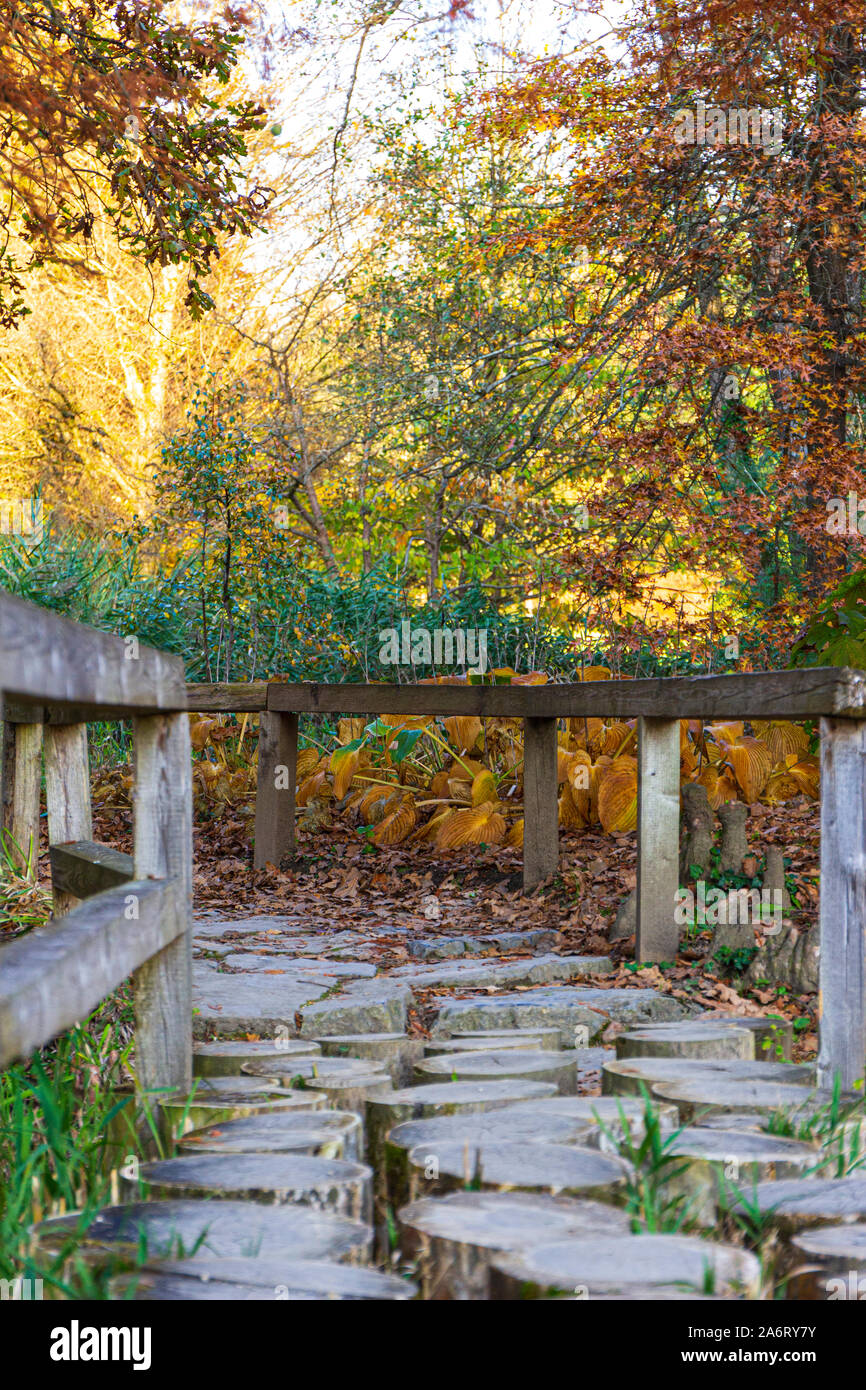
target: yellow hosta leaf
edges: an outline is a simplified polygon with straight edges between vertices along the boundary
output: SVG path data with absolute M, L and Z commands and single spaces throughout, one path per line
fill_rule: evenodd
M 771 775 L 772 761 L 769 751 L 765 743 L 750 736 L 742 736 L 734 743 L 729 744 L 725 751 L 726 760 L 731 766 L 737 783 L 740 788 L 747 803 L 751 804 L 758 800 Z
M 448 793 L 452 799 L 470 804 L 472 800 L 472 784 L 461 778 L 449 777 L 448 782 Z
M 578 673 L 578 680 L 587 681 L 601 681 L 611 679 L 611 669 L 604 666 L 588 666 Z
M 521 818 L 513 824 L 506 837 L 505 843 L 506 847 L 519 849 L 523 847 L 524 835 L 524 820 Z
M 416 841 L 435 838 L 442 824 L 456 813 L 449 808 L 433 816 L 428 822 L 417 829 L 410 837 L 412 841 Z
M 575 753 L 570 753 L 561 747 L 557 747 L 557 783 L 558 785 L 568 781 L 570 769 L 573 763 L 575 757 Z
M 478 806 L 487 802 L 493 803 L 498 801 L 498 794 L 494 774 L 489 770 L 485 769 L 474 778 L 471 788 L 471 798 L 473 806 Z
M 428 727 L 433 717 L 428 715 L 416 716 L 396 715 L 384 714 L 379 716 L 380 721 L 397 732 L 406 729 L 411 730 Z
M 430 785 L 430 790 L 433 797 L 437 798 L 441 798 L 449 796 L 449 773 L 443 770 L 436 773 L 433 778 Z
M 192 749 L 197 752 L 202 752 L 210 737 L 211 731 L 219 726 L 220 720 L 215 717 L 202 717 L 194 720 L 190 718 L 190 741 Z
M 752 721 L 754 732 L 768 747 L 773 763 L 783 762 L 788 755 L 794 754 L 798 757 L 808 753 L 809 739 L 804 729 L 790 721 Z
M 548 681 L 548 675 L 543 672 L 530 672 L 525 674 L 512 676 L 511 685 L 526 685 L 533 686 L 546 684 Z
M 737 789 L 729 771 L 725 768 L 721 774 L 716 767 L 705 764 L 700 773 L 694 780 L 705 786 L 710 806 L 715 810 L 727 801 L 737 799 Z
M 372 840 L 379 846 L 389 846 L 398 844 L 407 838 L 417 823 L 417 812 L 413 798 L 409 796 L 403 796 L 396 806 L 385 815 L 374 830 Z
M 311 747 L 298 751 L 296 771 L 296 782 L 300 783 L 312 774 L 318 768 L 320 757 L 319 751 Z
M 598 800 L 598 813 L 601 824 L 606 833 L 632 830 L 636 827 L 637 815 L 637 764 L 634 758 L 624 756 L 617 759 L 599 775 Z
M 603 721 L 595 716 L 587 718 L 569 718 L 568 723 L 569 731 L 576 742 L 578 747 L 587 748 L 589 742 L 593 740 L 603 728 Z
M 776 805 L 792 799 L 800 794 L 800 788 L 797 780 L 786 772 L 774 772 L 769 779 L 761 794 L 761 801 L 768 805 Z
M 302 781 L 298 787 L 296 795 L 296 805 L 305 806 L 314 797 L 329 798 L 333 794 L 330 784 L 326 781 L 326 769 L 320 769 Z
M 636 730 L 621 722 L 614 722 L 606 729 L 600 751 L 613 757 L 630 752 L 635 748 L 637 737 Z
M 705 725 L 705 733 L 710 734 L 717 743 L 721 742 L 729 744 L 741 738 L 744 732 L 744 724 L 740 721 L 728 721 Z
M 817 756 L 809 755 L 802 758 L 796 763 L 789 767 L 788 773 L 796 782 L 801 792 L 813 799 L 817 799 L 819 790 L 820 768 Z
M 346 794 L 350 787 L 354 776 L 360 764 L 360 750 L 340 748 L 334 751 L 329 760 L 329 769 L 334 777 L 334 795 L 337 800 L 341 800 Z
M 474 748 L 482 731 L 482 724 L 480 719 L 475 716 L 452 716 L 443 720 L 450 744 L 460 752 L 469 751 Z
M 436 844 L 439 849 L 456 849 L 471 844 L 500 844 L 505 836 L 505 821 L 493 802 L 485 802 L 480 805 L 457 811 L 442 824 L 437 835 Z
M 364 718 L 343 718 L 338 721 L 338 739 L 341 744 L 345 744 L 361 738 L 364 734 L 365 722 Z
M 582 830 L 588 825 L 588 816 L 576 803 L 570 784 L 566 782 L 563 786 L 558 803 L 558 817 L 559 823 L 565 830 Z M 589 810 L 589 793 L 578 793 L 578 796 L 584 797 L 586 801 L 586 810 Z
M 359 814 L 367 824 L 376 824 L 382 817 L 396 793 L 386 787 L 374 785 L 364 793 L 358 805 Z

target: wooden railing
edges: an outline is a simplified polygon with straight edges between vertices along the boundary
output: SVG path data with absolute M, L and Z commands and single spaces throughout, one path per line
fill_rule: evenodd
M 557 871 L 558 862 L 557 720 L 570 717 L 638 718 L 637 917 L 636 956 L 643 964 L 676 958 L 680 930 L 673 915 L 679 881 L 680 790 L 680 719 L 810 719 L 819 723 L 821 748 L 820 1035 L 819 1078 L 825 1087 L 838 1075 L 846 1089 L 863 1078 L 866 1067 L 866 673 L 845 668 L 818 668 L 796 671 L 525 686 L 252 683 L 247 685 L 189 685 L 188 707 L 202 712 L 259 712 L 260 734 L 255 830 L 255 864 L 277 863 L 294 848 L 296 759 L 299 714 L 514 717 L 524 720 L 524 885 L 528 890 Z
M 186 1090 L 191 1084 L 191 888 L 192 884 L 191 761 L 183 665 L 180 659 L 60 618 L 25 601 L 0 595 L 0 681 L 5 747 L 3 799 L 6 825 L 26 854 L 37 855 L 42 745 L 56 918 L 48 927 L 21 935 L 0 950 L 0 1067 L 21 1059 L 84 1017 L 132 974 L 134 985 L 137 1077 L 146 1088 L 176 1087 Z M 86 722 L 131 717 L 134 743 L 134 855 L 129 857 L 93 843 Z
M 183 687 L 179 660 L 146 649 L 132 660 L 128 643 L 61 620 L 21 601 L 0 598 L 0 680 L 7 724 L 17 735 L 5 762 L 15 770 L 4 788 L 4 818 L 19 843 L 26 843 L 38 826 L 39 752 L 44 729 L 49 830 L 56 904 L 63 912 L 70 894 L 103 890 L 44 933 L 32 934 L 0 952 L 0 1066 L 78 1019 L 129 972 L 135 970 L 139 1067 L 148 1084 L 180 1084 L 189 1077 L 189 1001 L 190 767 L 187 719 L 178 710 L 258 714 L 260 721 L 254 863 L 278 862 L 293 849 L 299 714 L 514 717 L 524 719 L 524 884 L 530 889 L 556 872 L 558 864 L 557 720 L 595 716 L 638 719 L 637 957 L 642 963 L 675 959 L 680 939 L 673 909 L 679 884 L 680 718 L 817 720 L 821 738 L 820 1083 L 828 1087 L 837 1075 L 846 1089 L 863 1079 L 866 1068 L 866 674 L 845 668 L 532 686 L 237 683 Z M 136 756 L 134 883 L 121 882 L 132 866 L 92 842 L 86 781 L 86 719 L 133 716 Z M 122 924 L 118 908 L 131 893 L 140 899 L 140 923 Z M 86 962 L 77 941 L 90 943 Z

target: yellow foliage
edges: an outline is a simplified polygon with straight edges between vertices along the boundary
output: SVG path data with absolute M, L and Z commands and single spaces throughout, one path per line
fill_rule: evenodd
M 494 774 L 489 770 L 485 769 L 474 778 L 471 787 L 471 800 L 473 806 L 478 806 L 487 802 L 493 803 L 498 801 L 498 794 Z
M 385 814 L 374 830 L 372 839 L 379 847 L 396 845 L 405 840 L 414 828 L 417 821 L 417 812 L 413 798 L 409 795 L 401 797 L 393 809 Z
M 475 746 L 482 732 L 482 724 L 480 719 L 474 716 L 455 716 L 447 718 L 443 721 L 450 743 L 459 753 L 471 751 Z
M 440 827 L 437 835 L 436 844 L 439 849 L 457 849 L 469 844 L 500 844 L 505 836 L 505 821 L 493 802 L 485 802 L 480 805 L 454 812 Z
M 598 814 L 602 827 L 607 833 L 633 830 L 637 825 L 637 761 L 627 755 L 617 759 L 599 775 L 598 804 Z

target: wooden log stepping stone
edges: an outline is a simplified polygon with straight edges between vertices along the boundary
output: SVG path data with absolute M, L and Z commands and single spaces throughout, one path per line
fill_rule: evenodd
M 546 1100 L 525 1102 L 508 1108 L 507 1114 L 522 1113 L 527 1116 L 533 1115 L 545 1124 L 549 1116 L 567 1116 L 577 1123 L 588 1125 L 586 1143 L 605 1152 L 617 1153 L 619 1144 L 629 1133 L 633 1143 L 638 1144 L 644 1139 L 647 1104 L 642 1098 L 626 1097 L 564 1097 L 557 1096 Z M 650 1098 L 649 1106 L 662 1131 L 669 1131 L 679 1126 L 679 1116 L 676 1106 Z
M 559 1238 L 629 1234 L 629 1220 L 626 1213 L 612 1206 L 594 1201 L 519 1192 L 497 1192 L 461 1191 L 437 1198 L 423 1198 L 400 1209 L 397 1215 L 401 1236 L 401 1254 L 416 1265 L 424 1300 L 488 1300 L 489 1261 L 495 1253 L 520 1251 L 540 1242 L 548 1243 Z
M 754 1060 L 754 1040 L 752 1034 L 745 1029 L 725 1028 L 712 1028 L 684 1022 L 649 1026 L 620 1033 L 615 1040 L 616 1058 L 620 1060 L 642 1057 L 649 1057 Z
M 624 1292 L 638 1284 L 648 1290 L 671 1288 L 686 1291 L 755 1295 L 759 1290 L 761 1273 L 759 1261 L 752 1253 L 730 1245 L 712 1243 L 692 1236 L 640 1234 L 619 1236 L 578 1238 L 534 1245 L 519 1253 L 493 1256 L 490 1265 L 490 1297 L 495 1300 L 516 1300 L 546 1298 L 558 1294 L 575 1294 L 590 1301 L 604 1292 Z
M 753 1034 L 755 1059 L 776 1062 L 788 1061 L 792 1058 L 793 1028 L 791 1021 L 782 1017 L 767 1016 L 753 1017 L 737 1016 L 724 1013 L 708 1012 L 691 1021 L 694 1026 L 713 1028 L 719 1027 L 745 1029 Z
M 77 1234 L 81 1221 L 79 1212 L 40 1221 L 32 1230 L 39 1247 L 56 1254 L 74 1237 L 82 1255 L 90 1263 L 102 1266 L 113 1260 L 135 1264 L 143 1243 L 149 1259 L 249 1258 L 328 1259 L 364 1264 L 370 1255 L 371 1229 L 363 1223 L 305 1206 L 268 1207 L 247 1201 L 166 1200 L 130 1203 L 108 1207 L 98 1212 L 84 1234 Z
M 390 1095 L 370 1098 L 366 1104 L 367 1160 L 373 1168 L 377 1231 L 385 1224 L 388 1205 L 402 1205 L 409 1198 L 402 1150 L 394 1150 L 401 1157 L 393 1175 L 388 1171 L 385 1162 L 385 1139 L 390 1130 L 400 1123 L 444 1116 L 486 1112 L 526 1100 L 537 1100 L 557 1094 L 552 1084 L 533 1081 L 497 1080 L 481 1082 L 458 1082 L 434 1083 L 393 1091 Z
M 367 1099 L 376 1096 L 384 1096 L 393 1092 L 393 1084 L 389 1073 L 376 1064 L 362 1059 L 325 1057 L 321 1058 L 299 1058 L 295 1064 L 287 1063 L 285 1071 L 279 1075 L 283 1088 L 304 1090 L 310 1086 L 325 1094 L 330 1107 L 364 1116 Z M 251 1069 L 258 1066 L 267 1067 L 268 1063 L 251 1063 L 244 1066 Z
M 724 1074 L 702 1076 L 697 1080 L 671 1082 L 659 1081 L 652 1084 L 653 1095 L 675 1104 L 684 1123 L 698 1123 L 707 1112 L 714 1113 L 753 1111 L 769 1112 L 786 1111 L 794 1118 L 806 1119 L 824 1104 L 813 1088 L 807 1086 L 789 1085 L 774 1081 L 763 1082 L 759 1080 L 731 1080 Z
M 362 1124 L 358 1114 L 328 1110 L 312 1112 L 294 1111 L 261 1114 L 210 1126 L 187 1134 L 177 1145 L 181 1153 L 247 1154 L 252 1153 L 302 1153 L 317 1157 L 344 1159 L 358 1159 L 362 1150 Z
M 378 1072 L 382 1076 L 388 1075 L 384 1066 L 380 1063 L 353 1057 L 304 1056 L 296 1058 L 275 1056 L 271 1059 L 258 1059 L 243 1064 L 243 1075 L 249 1078 L 257 1078 L 286 1086 L 301 1080 L 314 1082 L 318 1079 L 332 1076 L 365 1075 Z
M 666 1163 L 659 1176 L 668 1200 L 682 1202 L 681 1210 L 690 1222 L 710 1226 L 716 1222 L 720 1206 L 727 1205 L 727 1197 L 739 1185 L 749 1186 L 766 1181 L 810 1176 L 820 1162 L 820 1153 L 814 1145 L 793 1139 L 742 1130 L 728 1130 L 693 1127 L 673 1136 L 664 1148 Z
M 444 1142 L 485 1142 L 489 1140 L 500 1140 L 576 1144 L 590 1144 L 596 1129 L 592 1119 L 529 1109 L 523 1114 L 521 1106 L 509 1106 L 483 1113 L 470 1112 L 402 1123 L 392 1128 L 385 1139 L 383 1162 L 392 1204 L 410 1193 L 409 1152 L 419 1146 L 426 1145 L 432 1153 Z
M 329 1097 L 320 1090 L 306 1089 L 295 1094 L 276 1084 L 254 1087 L 250 1090 L 216 1090 L 197 1088 L 191 1095 L 160 1097 L 157 1102 L 160 1118 L 160 1126 L 168 1138 L 174 1141 L 191 1130 L 200 1129 L 214 1123 L 277 1110 L 281 1112 L 292 1110 L 315 1111 L 325 1109 L 329 1103 Z
M 412 1082 L 414 1065 L 424 1055 L 424 1040 L 399 1033 L 371 1033 L 327 1036 L 319 1038 L 323 1054 L 328 1057 L 351 1057 L 374 1063 L 386 1069 L 396 1087 L 408 1085 Z
M 468 1140 L 439 1143 L 434 1149 L 423 1143 L 408 1154 L 410 1202 L 422 1196 L 433 1196 L 464 1188 L 483 1190 L 519 1190 L 613 1201 L 624 1193 L 630 1168 L 619 1159 L 585 1147 L 549 1143 L 493 1140 L 476 1143 Z
M 866 1295 L 866 1222 L 833 1226 L 818 1226 L 792 1238 L 790 1243 L 793 1256 L 800 1262 L 787 1280 L 786 1296 L 790 1299 L 845 1301 L 862 1301 Z
M 537 1044 L 541 1049 L 550 1051 L 559 1049 L 561 1045 L 561 1031 L 559 1027 L 533 1027 L 531 1028 L 509 1028 L 470 1030 L 456 1032 L 452 1031 L 450 1035 L 452 1039 L 479 1040 L 489 1039 L 500 1042 L 505 1047 L 512 1038 L 520 1042 L 531 1039 L 537 1040 Z
M 405 1301 L 417 1298 L 418 1286 L 407 1279 L 354 1265 L 338 1264 L 324 1260 L 282 1260 L 269 1259 L 206 1259 L 191 1261 L 170 1261 L 146 1265 L 141 1271 L 119 1276 L 109 1282 L 110 1297 L 117 1299 L 132 1297 L 132 1301 L 190 1301 L 215 1299 L 225 1301 L 277 1300 L 288 1301 L 341 1301 L 354 1300 Z
M 282 1038 L 253 1042 L 224 1040 L 208 1043 L 196 1043 L 193 1047 L 193 1070 L 196 1077 L 214 1078 L 240 1074 L 241 1067 L 245 1062 L 267 1058 L 275 1054 L 285 1057 L 309 1056 L 317 1054 L 320 1050 L 318 1044 L 311 1040 L 290 1039 Z
M 371 1170 L 362 1164 L 295 1154 L 249 1154 L 235 1155 L 195 1154 L 141 1164 L 138 1179 L 124 1179 L 126 1199 L 133 1200 L 143 1190 L 144 1195 L 156 1199 L 214 1198 L 250 1201 L 278 1206 L 303 1204 L 365 1222 L 371 1215 Z
M 493 1037 L 477 1038 L 454 1038 L 430 1041 L 424 1044 L 424 1057 L 433 1057 L 451 1053 L 508 1050 L 555 1050 L 544 1048 L 538 1037 L 528 1034 L 521 1037 L 508 1037 L 504 1041 Z M 557 1034 L 557 1051 L 559 1039 Z
M 709 1075 L 724 1076 L 734 1081 L 759 1080 L 763 1082 L 778 1081 L 787 1084 L 814 1084 L 814 1068 L 808 1065 L 787 1064 L 728 1059 L 635 1058 L 628 1061 L 618 1059 L 604 1064 L 602 1071 L 602 1094 L 621 1094 L 640 1095 L 642 1087 L 648 1090 L 657 1082 L 691 1081 Z
M 755 1210 L 785 1238 L 790 1238 L 811 1227 L 834 1223 L 856 1224 L 866 1222 L 866 1177 L 851 1176 L 843 1178 L 824 1178 L 792 1179 L 760 1183 L 755 1187 L 745 1187 L 739 1205 L 741 1210 Z
M 526 1079 L 554 1084 L 561 1095 L 574 1095 L 577 1088 L 577 1072 L 574 1054 L 560 1051 L 552 1052 L 512 1048 L 503 1050 L 462 1053 L 448 1053 L 435 1057 L 425 1058 L 416 1064 L 415 1075 L 416 1082 L 439 1081 L 449 1077 L 457 1081 L 483 1081 L 500 1078 Z

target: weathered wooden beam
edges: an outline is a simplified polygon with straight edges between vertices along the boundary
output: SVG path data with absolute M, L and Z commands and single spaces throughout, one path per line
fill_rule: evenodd
M 298 740 L 298 715 L 293 713 L 274 713 L 265 711 L 260 715 L 259 732 L 254 859 L 255 868 L 262 868 L 269 862 L 279 867 L 281 858 L 294 852 L 295 842 L 295 798 Z
M 268 684 L 265 680 L 256 682 L 208 683 L 188 683 L 187 688 L 187 707 L 189 711 L 238 713 L 259 712 L 267 710 L 267 694 Z
M 83 724 L 45 727 L 45 775 L 49 844 L 90 840 L 92 836 L 92 821 L 87 726 Z M 78 906 L 80 899 L 75 895 L 62 889 L 55 883 L 53 887 L 53 913 L 58 917 Z
M 33 1051 L 84 1018 L 154 952 L 162 951 L 183 928 L 177 907 L 178 891 L 175 884 L 135 881 L 96 896 L 54 924 L 18 938 L 0 949 L 0 1068 L 29 1057 Z
M 675 907 L 678 879 L 680 804 L 680 719 L 641 718 L 638 725 L 638 782 L 636 960 L 643 962 L 674 961 L 679 947 L 679 928 L 675 920 Z
M 524 771 L 523 776 L 524 798 L 523 882 L 525 891 L 530 891 L 539 883 L 553 876 L 558 871 L 559 857 L 557 758 L 557 719 L 526 717 L 524 721 Z
M 810 718 L 824 714 L 851 718 L 866 714 L 866 674 L 843 667 L 682 678 L 659 678 L 525 686 L 479 686 L 282 683 L 268 684 L 268 710 L 301 713 L 475 715 L 479 717 L 613 717 L 624 719 L 643 715 L 661 718 Z
M 132 880 L 134 873 L 133 857 L 91 840 L 51 845 L 50 852 L 53 888 L 82 900 Z
M 192 1000 L 191 977 L 192 880 L 192 776 L 188 717 L 184 714 L 142 717 L 133 721 L 135 779 L 134 808 L 134 857 L 136 878 L 159 878 L 176 880 L 178 887 L 172 942 L 138 969 L 134 979 L 136 1023 L 136 1062 L 138 1079 L 145 1089 L 173 1087 L 189 1090 L 192 1077 Z
M 182 659 L 139 644 L 135 637 L 121 638 L 64 618 L 17 597 L 0 594 L 0 691 L 24 705 L 77 704 L 95 710 L 88 718 L 117 716 L 155 709 L 186 709 L 186 688 Z
M 866 721 L 821 719 L 821 793 L 819 1009 L 819 1039 L 818 1084 L 829 1089 L 838 1076 L 843 1091 L 862 1084 L 866 1067 Z
M 40 801 L 41 790 L 43 729 L 40 723 L 12 724 L 8 720 L 4 723 L 3 764 L 3 827 L 8 833 L 7 847 L 21 869 L 26 871 L 28 877 L 36 879 L 38 865 Z

